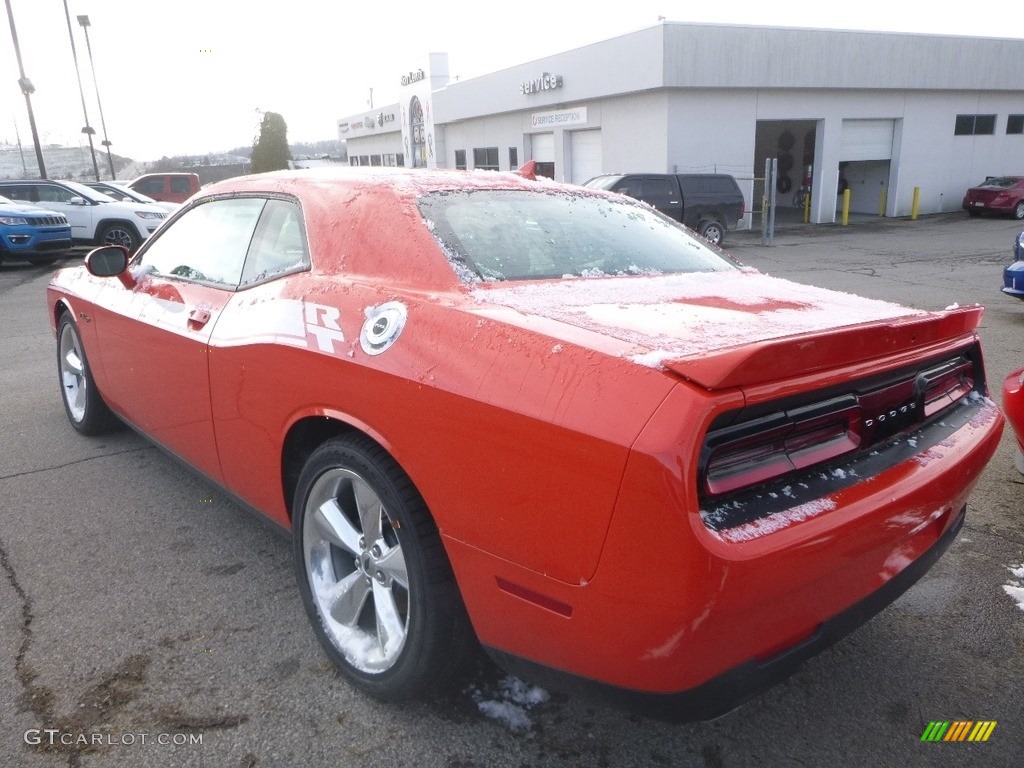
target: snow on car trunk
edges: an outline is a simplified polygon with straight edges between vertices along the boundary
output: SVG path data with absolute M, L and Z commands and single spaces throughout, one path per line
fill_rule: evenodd
M 777 369 L 781 354 L 788 370 L 816 370 L 845 361 L 880 356 L 952 336 L 972 329 L 980 318 L 981 308 L 956 309 L 940 313 L 930 313 L 890 303 L 791 282 L 748 270 L 656 276 L 575 279 L 476 287 L 470 293 L 481 306 L 507 307 L 526 318 L 544 318 L 620 342 L 615 353 L 651 367 L 667 368 L 711 388 L 736 383 L 738 359 L 726 359 L 740 350 L 746 363 L 758 351 L 757 342 L 775 343 L 772 354 Z M 579 344 L 580 334 L 560 332 L 556 324 L 547 324 L 544 331 Z M 762 374 L 750 369 L 741 375 L 745 384 L 771 375 L 761 359 Z M 601 343 L 601 351 L 610 351 L 607 343 Z

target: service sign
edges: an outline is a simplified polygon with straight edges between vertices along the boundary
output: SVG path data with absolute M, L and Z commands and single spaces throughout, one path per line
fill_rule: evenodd
M 561 75 L 556 75 L 544 72 L 540 77 L 520 84 L 520 93 L 524 95 L 562 88 L 563 80 Z
M 579 108 L 533 113 L 531 116 L 531 124 L 533 128 L 552 127 L 582 124 L 587 123 L 587 107 L 577 107 Z

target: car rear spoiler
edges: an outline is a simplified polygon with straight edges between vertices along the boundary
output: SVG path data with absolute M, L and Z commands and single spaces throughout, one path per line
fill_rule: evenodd
M 536 180 L 536 162 L 533 160 L 528 161 L 515 171 L 516 174 L 531 180 Z
M 978 326 L 985 309 L 980 305 L 914 316 L 891 321 L 882 321 L 787 337 L 739 347 L 734 347 L 690 357 L 683 357 L 666 360 L 662 365 L 676 374 L 709 390 L 763 384 L 791 377 L 795 370 L 801 374 L 809 374 L 901 353 L 951 340 L 971 332 Z

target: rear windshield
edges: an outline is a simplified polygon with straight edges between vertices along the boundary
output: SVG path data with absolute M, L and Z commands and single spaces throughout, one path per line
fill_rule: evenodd
M 1020 177 L 1002 177 L 1000 178 L 990 178 L 978 186 L 1001 188 L 1009 188 L 1014 186 L 1017 182 L 1021 180 Z
M 737 266 L 683 227 L 642 204 L 569 193 L 516 190 L 475 190 L 428 193 L 419 199 L 420 209 L 458 275 L 464 282 L 519 280 L 642 274 L 667 274 L 732 270 Z

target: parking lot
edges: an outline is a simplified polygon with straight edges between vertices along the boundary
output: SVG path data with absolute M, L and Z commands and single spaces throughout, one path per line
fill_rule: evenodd
M 1019 764 L 1024 745 L 1024 612 L 1004 590 L 1024 561 L 1024 479 L 1015 471 L 1010 429 L 972 496 L 965 529 L 944 558 L 916 586 L 868 624 L 801 668 L 794 677 L 717 721 L 682 725 L 657 722 L 558 694 L 526 696 L 481 658 L 458 689 L 421 702 L 385 705 L 358 694 L 334 673 L 308 626 L 294 581 L 289 540 L 235 505 L 228 497 L 127 429 L 92 441 L 78 436 L 66 422 L 55 374 L 55 350 L 43 300 L 49 269 L 7 263 L 0 272 L 0 766 L 404 766 L 457 768 L 567 766 L 994 766 Z M 1004 376 L 1024 364 L 1024 303 L 1000 294 L 1001 275 L 1022 222 L 946 214 L 914 220 L 857 219 L 851 226 L 782 227 L 771 248 L 761 247 L 759 232 L 729 232 L 727 247 L 739 260 L 778 277 L 929 309 L 977 303 L 987 307 L 981 331 L 990 386 L 996 402 Z M 920 736 L 930 721 L 997 721 L 985 743 L 923 743 Z

